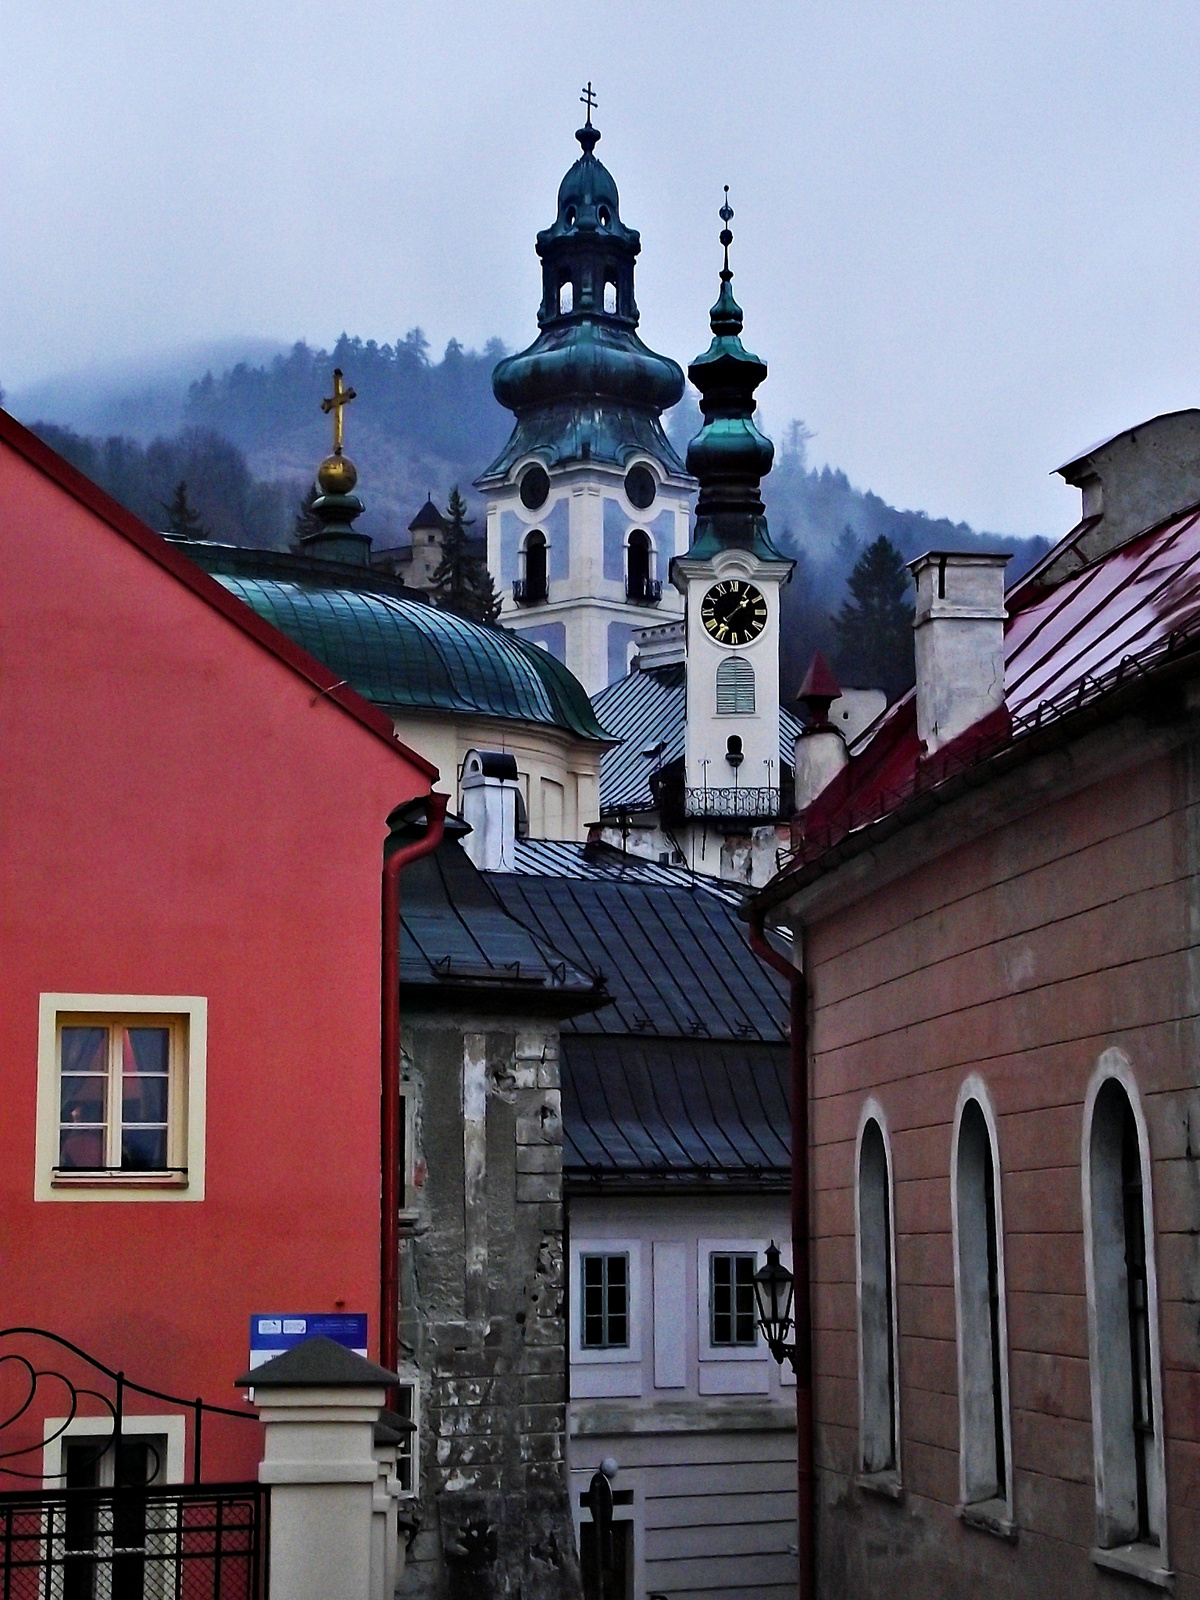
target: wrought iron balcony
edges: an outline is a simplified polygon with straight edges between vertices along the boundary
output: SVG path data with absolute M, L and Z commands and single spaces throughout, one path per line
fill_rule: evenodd
M 530 604 L 546 601 L 548 597 L 547 584 L 543 581 L 524 579 L 516 579 L 512 586 L 513 600 L 520 604 Z
M 629 601 L 642 604 L 657 604 L 662 598 L 662 580 L 648 578 L 640 579 L 626 577 L 626 596 Z
M 714 788 L 687 788 L 685 800 L 685 813 L 687 817 L 765 819 L 778 818 L 781 814 L 781 793 L 778 787 L 718 787 Z

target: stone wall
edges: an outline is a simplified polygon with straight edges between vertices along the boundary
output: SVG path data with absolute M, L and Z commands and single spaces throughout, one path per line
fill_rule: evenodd
M 563 1282 L 562 1138 L 557 1027 L 553 1022 L 516 1031 L 510 1020 L 406 1014 L 404 1018 L 404 1092 L 415 1100 L 412 1130 L 415 1184 L 401 1255 L 401 1354 L 420 1377 L 420 1528 L 401 1589 L 404 1595 L 452 1600 L 575 1600 L 580 1580 L 570 1517 L 565 1456 L 566 1363 Z

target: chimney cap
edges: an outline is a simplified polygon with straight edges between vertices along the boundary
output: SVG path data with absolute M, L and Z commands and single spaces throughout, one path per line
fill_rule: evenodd
M 934 563 L 952 563 L 961 567 L 971 566 L 982 567 L 1004 567 L 1012 558 L 1012 552 L 990 552 L 957 550 L 949 551 L 931 549 L 906 564 L 915 579 L 921 572 Z
M 518 781 L 518 771 L 514 755 L 508 752 L 471 750 L 467 755 L 464 765 L 464 776 L 478 776 L 514 782 Z
M 806 726 L 822 727 L 827 724 L 829 707 L 832 701 L 840 697 L 842 690 L 821 652 L 816 650 L 811 660 L 797 698 L 807 706 L 809 715 Z

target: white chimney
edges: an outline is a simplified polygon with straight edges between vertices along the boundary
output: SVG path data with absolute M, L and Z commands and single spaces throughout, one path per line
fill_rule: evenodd
M 1010 555 L 960 552 L 929 552 L 908 565 L 918 589 L 914 614 L 917 730 L 928 755 L 947 744 L 1004 703 L 1004 570 Z
M 512 753 L 470 750 L 465 758 L 461 783 L 463 819 L 472 831 L 462 839 L 462 847 L 478 869 L 491 871 L 515 871 L 515 846 L 519 789 L 518 771 Z

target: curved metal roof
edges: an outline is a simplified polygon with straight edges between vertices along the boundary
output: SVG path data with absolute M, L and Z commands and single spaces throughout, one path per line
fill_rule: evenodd
M 236 573 L 215 572 L 218 581 L 267 621 L 330 668 L 365 698 L 392 711 L 428 711 L 481 715 L 556 726 L 586 739 L 608 738 L 578 680 L 550 654 L 504 630 L 463 619 L 446 610 L 386 593 Z

